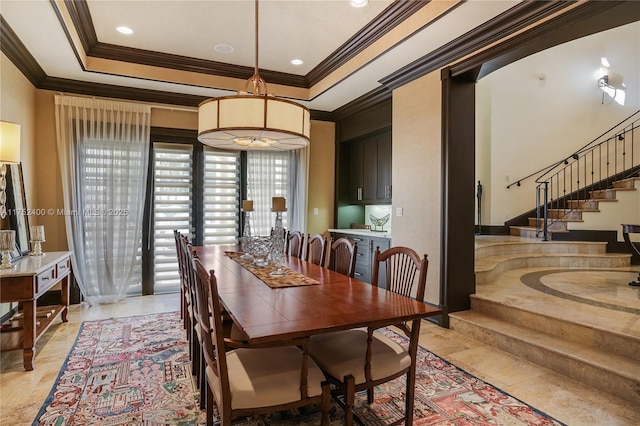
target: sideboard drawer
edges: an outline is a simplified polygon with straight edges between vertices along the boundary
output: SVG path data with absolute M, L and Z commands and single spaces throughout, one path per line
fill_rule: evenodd
M 54 265 L 37 275 L 37 280 L 36 293 L 40 292 L 41 290 L 46 288 L 52 285 L 52 284 L 56 279 L 56 265 Z
M 70 260 L 68 257 L 67 259 L 62 261 L 57 264 L 57 277 L 59 278 L 64 276 L 69 273 L 70 269 Z

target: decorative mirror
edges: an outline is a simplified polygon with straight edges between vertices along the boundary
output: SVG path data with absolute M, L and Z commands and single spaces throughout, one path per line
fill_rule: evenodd
M 28 215 L 21 164 L 13 164 L 5 163 L 6 171 L 6 206 L 7 216 L 2 219 L 2 229 L 12 229 L 16 231 L 16 249 L 11 255 L 12 261 L 30 252 L 31 249 L 29 220 Z

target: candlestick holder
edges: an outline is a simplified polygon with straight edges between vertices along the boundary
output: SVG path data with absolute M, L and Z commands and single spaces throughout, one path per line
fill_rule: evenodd
M 251 238 L 250 215 L 250 211 L 244 211 L 244 225 L 243 232 L 242 236 L 240 240 L 241 244 L 241 250 L 244 254 L 240 258 L 247 259 L 252 257 L 250 250 Z
M 271 261 L 275 264 L 277 269 L 271 272 L 269 276 L 280 277 L 286 275 L 286 271 L 281 267 L 284 259 L 285 244 L 284 231 L 282 224 L 282 211 L 276 211 L 276 216 L 275 223 L 272 234 L 272 240 L 273 238 L 271 253 Z
M 0 269 L 9 269 L 14 267 L 14 265 L 11 265 L 11 259 L 10 261 L 11 252 L 15 247 L 15 230 L 2 230 L 0 233 L 0 251 L 2 254 L 2 261 L 0 264 Z

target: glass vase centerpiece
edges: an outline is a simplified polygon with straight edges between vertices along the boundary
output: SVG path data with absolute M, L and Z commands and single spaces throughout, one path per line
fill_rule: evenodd
M 273 241 L 271 236 L 253 236 L 249 238 L 250 244 L 250 252 L 254 260 L 252 262 L 254 265 L 263 267 L 269 265 L 269 258 L 272 248 L 272 243 Z
M 269 274 L 272 276 L 277 277 L 285 276 L 286 272 L 283 268 L 283 262 L 285 254 L 285 231 L 282 224 L 282 214 L 286 209 L 286 199 L 283 197 L 272 197 L 272 212 L 276 213 L 275 222 L 271 236 L 273 241 L 270 256 L 272 261 L 277 268 Z
M 247 259 L 252 257 L 251 253 L 251 237 L 250 214 L 253 210 L 253 200 L 243 200 L 242 205 L 242 210 L 244 215 L 243 228 L 243 232 L 240 241 L 241 250 L 244 254 L 240 258 Z

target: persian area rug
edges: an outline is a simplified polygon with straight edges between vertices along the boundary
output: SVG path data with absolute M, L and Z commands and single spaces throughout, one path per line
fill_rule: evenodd
M 87 322 L 83 323 L 78 336 L 51 392 L 32 425 L 196 425 L 205 423 L 205 416 L 198 406 L 198 393 L 191 376 L 189 350 L 179 313 L 174 312 Z
M 460 426 L 466 425 L 533 426 L 565 425 L 556 420 L 451 364 L 425 349 L 419 346 L 417 357 L 416 385 L 414 407 L 414 425 Z M 380 426 L 390 424 L 404 416 L 406 380 L 403 376 L 375 388 L 375 404 L 367 405 L 366 391 L 358 394 L 354 410 L 356 414 L 365 425 Z M 284 426 L 308 426 L 320 424 L 320 410 L 312 406 L 301 410 L 293 410 L 265 416 L 246 419 L 234 422 L 234 426 L 261 426 L 265 425 Z M 338 404 L 334 403 L 330 413 L 331 426 L 339 426 L 343 424 L 343 411 Z M 385 335 L 404 346 L 408 343 L 407 339 L 388 329 L 381 329 Z
M 85 322 L 52 390 L 32 426 L 53 425 L 147 426 L 172 425 L 206 425 L 205 413 L 198 408 L 198 392 L 191 377 L 188 347 L 178 312 Z M 451 364 L 423 348 L 419 347 L 414 414 L 414 425 L 529 425 L 561 425 L 563 424 Z M 367 405 L 365 392 L 358 395 L 355 412 L 366 425 L 386 425 L 403 416 L 404 412 L 405 380 L 401 377 L 376 388 L 374 405 Z M 274 425 L 281 426 L 320 425 L 320 415 L 318 407 L 307 407 L 301 410 L 294 410 L 233 421 L 235 426 L 255 426 Z M 332 426 L 343 425 L 343 410 L 334 402 L 330 414 Z M 382 329 L 386 335 L 403 345 L 407 342 L 405 338 L 388 329 Z

